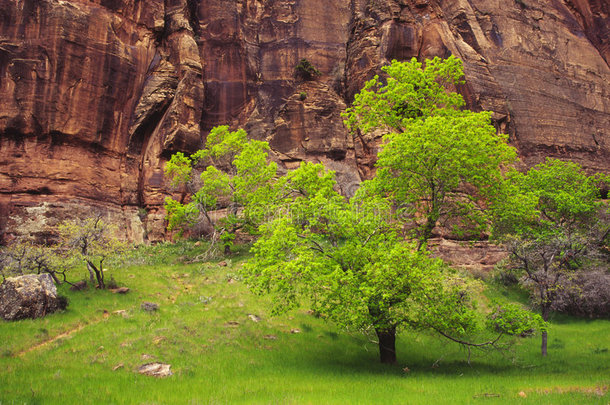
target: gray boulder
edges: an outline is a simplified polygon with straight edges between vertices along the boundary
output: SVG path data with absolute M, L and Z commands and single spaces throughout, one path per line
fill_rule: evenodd
M 31 274 L 15 277 L 7 278 L 0 287 L 0 317 L 6 320 L 13 320 L 42 317 L 61 308 L 61 301 L 58 297 L 56 287 L 50 275 L 45 273 L 37 275 Z

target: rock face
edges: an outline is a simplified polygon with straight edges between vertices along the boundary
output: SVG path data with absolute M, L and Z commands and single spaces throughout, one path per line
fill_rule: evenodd
M 56 311 L 60 308 L 60 301 L 57 296 L 56 288 L 50 275 L 46 274 L 35 275 L 31 274 L 6 279 L 0 287 L 0 316 L 6 320 L 16 320 L 28 318 L 39 318 Z
M 392 59 L 425 58 L 454 54 L 463 59 L 467 84 L 458 89 L 467 99 L 469 108 L 493 110 L 496 127 L 509 133 L 526 164 L 535 164 L 547 156 L 573 159 L 592 170 L 610 171 L 610 4 L 605 0 L 297 0 L 69 0 L 0 0 L 0 234 L 6 239 L 22 233 L 44 239 L 52 226 L 65 217 L 90 215 L 92 211 L 103 212 L 107 220 L 123 225 L 124 236 L 136 241 L 163 239 L 163 198 L 171 193 L 161 174 L 166 160 L 174 151 L 194 152 L 211 127 L 221 124 L 244 127 L 254 138 L 269 140 L 276 159 L 287 169 L 305 159 L 321 161 L 337 172 L 342 190 L 348 194 L 353 185 L 372 174 L 378 138 L 352 138 L 343 126 L 340 114 L 366 80 Z M 304 57 L 322 73 L 315 80 L 305 81 L 295 75 L 295 67 Z

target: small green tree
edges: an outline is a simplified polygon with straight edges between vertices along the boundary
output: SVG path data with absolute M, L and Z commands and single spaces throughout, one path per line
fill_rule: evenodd
M 225 253 L 229 253 L 237 231 L 244 228 L 248 231 L 254 231 L 265 210 L 265 202 L 270 196 L 271 184 L 276 174 L 277 164 L 269 161 L 268 154 L 269 147 L 267 142 L 248 139 L 245 130 L 229 131 L 227 126 L 214 127 L 208 136 L 205 148 L 188 157 L 179 152 L 172 156 L 165 169 L 166 176 L 170 178 L 172 185 L 185 187 L 190 202 L 178 201 L 167 197 L 165 201 L 169 230 L 183 231 L 202 221 L 214 228 L 216 236 L 223 242 Z M 221 205 L 227 207 L 227 214 L 221 219 L 215 222 L 211 216 L 211 212 L 219 209 Z
M 604 260 L 598 253 L 610 229 L 610 225 L 601 215 L 607 208 L 600 199 L 599 184 L 608 181 L 607 176 L 587 176 L 577 164 L 548 158 L 544 163 L 537 165 L 524 174 L 514 171 L 509 174 L 506 181 L 495 197 L 493 206 L 494 220 L 493 237 L 507 246 L 511 256 L 512 265 L 522 272 L 523 282 L 532 288 L 534 301 L 539 305 L 542 318 L 548 322 L 551 309 L 560 291 L 574 274 L 599 260 Z M 547 356 L 547 331 L 542 334 L 541 351 L 543 356 Z
M 376 193 L 389 197 L 402 212 L 404 219 L 412 221 L 419 248 L 425 247 L 439 221 L 453 219 L 456 232 L 471 228 L 482 230 L 486 224 L 481 202 L 502 179 L 502 168 L 517 159 L 515 149 L 507 145 L 507 135 L 498 135 L 491 123 L 491 113 L 458 110 L 465 104 L 462 95 L 447 90 L 449 86 L 462 83 L 463 74 L 461 61 L 453 56 L 445 60 L 437 58 L 426 61 L 425 67 L 414 59 L 409 62 L 394 62 L 382 69 L 388 75 L 384 85 L 377 76 L 357 95 L 353 106 L 346 111 L 346 123 L 352 131 L 365 133 L 379 131 L 385 134 L 377 162 L 377 177 L 366 187 Z
M 97 288 L 103 289 L 107 288 L 104 281 L 104 262 L 111 257 L 120 254 L 127 248 L 127 244 L 119 240 L 116 236 L 116 228 L 102 220 L 100 215 L 84 219 L 78 219 L 66 221 L 58 226 L 59 236 L 59 248 L 63 250 L 64 256 L 68 261 L 81 262 L 85 262 L 92 283 L 97 282 Z
M 344 327 L 375 331 L 378 338 L 380 361 L 393 364 L 396 360 L 395 338 L 397 330 L 407 327 L 432 330 L 459 343 L 478 347 L 495 345 L 502 334 L 520 334 L 537 322 L 536 317 L 525 315 L 515 308 L 497 310 L 485 321 L 479 312 L 468 281 L 460 277 L 440 260 L 429 257 L 425 251 L 418 251 L 410 244 L 403 241 L 390 204 L 385 199 L 356 197 L 349 201 L 335 191 L 336 185 L 333 172 L 325 171 L 322 165 L 303 163 L 299 169 L 290 172 L 278 180 L 276 187 L 276 210 L 281 214 L 261 226 L 261 235 L 251 250 L 255 254 L 244 267 L 244 278 L 255 292 L 273 294 L 276 312 L 285 311 L 299 304 L 302 298 L 308 299 L 315 313 Z M 486 324 L 498 335 L 481 343 L 472 343 L 469 338 L 478 333 L 482 333 Z
M 299 77 L 304 80 L 313 80 L 316 76 L 320 76 L 321 72 L 313 65 L 306 59 L 301 59 L 295 68 L 295 74 Z
M 24 240 L 13 241 L 9 246 L 0 247 L 0 274 L 5 278 L 11 276 L 16 276 L 26 274 L 37 274 L 48 273 L 56 283 L 67 282 L 66 275 L 68 269 L 61 257 L 57 253 L 55 248 L 34 243 Z

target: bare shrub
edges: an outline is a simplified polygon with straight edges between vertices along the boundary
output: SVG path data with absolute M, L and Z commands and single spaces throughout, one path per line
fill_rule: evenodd
M 575 315 L 591 317 L 610 317 L 610 273 L 598 270 L 587 272 L 580 272 L 563 283 L 562 288 L 558 289 L 556 298 L 552 308 L 557 311 L 563 312 Z

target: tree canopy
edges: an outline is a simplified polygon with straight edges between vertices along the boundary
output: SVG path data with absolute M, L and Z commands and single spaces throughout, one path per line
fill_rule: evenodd
M 77 219 L 65 221 L 58 226 L 59 236 L 59 248 L 62 252 L 63 256 L 68 258 L 68 262 L 75 264 L 84 262 L 90 274 L 90 282 L 97 282 L 97 288 L 106 289 L 104 270 L 104 262 L 109 258 L 121 253 L 127 248 L 127 244 L 120 240 L 116 236 L 116 230 L 114 226 L 103 221 L 100 215 L 83 219 Z
M 502 170 L 517 159 L 515 150 L 507 144 L 507 135 L 498 134 L 491 122 L 491 112 L 475 112 L 459 109 L 465 105 L 462 96 L 448 87 L 463 83 L 462 61 L 452 56 L 445 60 L 437 58 L 425 61 L 425 66 L 415 59 L 408 62 L 393 62 L 382 69 L 387 75 L 385 83 L 377 76 L 367 83 L 345 115 L 346 123 L 351 130 L 365 132 L 380 131 L 385 134 L 377 162 L 377 174 L 367 187 L 390 198 L 403 213 L 404 217 L 414 223 L 415 233 L 420 247 L 424 246 L 439 222 L 450 218 L 454 220 L 455 231 L 462 232 L 466 229 L 482 230 L 485 224 L 484 213 L 479 203 L 502 179 Z
M 492 207 L 494 219 L 493 237 L 506 244 L 510 252 L 513 266 L 522 271 L 525 284 L 533 289 L 535 301 L 540 307 L 542 317 L 546 322 L 549 318 L 550 310 L 561 289 L 567 285 L 567 281 L 578 271 L 586 268 L 604 258 L 598 255 L 610 230 L 610 224 L 603 213 L 609 209 L 600 199 L 600 187 L 602 183 L 608 184 L 608 177 L 601 175 L 588 176 L 578 164 L 548 158 L 544 163 L 535 166 L 526 173 L 511 171 L 494 199 Z M 547 355 L 547 332 L 542 334 L 542 355 Z
M 432 330 L 458 342 L 473 346 L 494 345 L 501 334 L 518 334 L 533 327 L 538 321 L 515 308 L 496 310 L 487 319 L 479 312 L 470 282 L 460 276 L 440 260 L 431 258 L 426 251 L 417 249 L 402 238 L 390 204 L 383 198 L 354 198 L 347 200 L 335 191 L 334 174 L 325 170 L 322 165 L 305 163 L 278 181 L 278 195 L 282 196 L 276 207 L 282 214 L 261 226 L 261 235 L 252 248 L 254 256 L 244 267 L 244 278 L 255 292 L 273 294 L 276 312 L 289 310 L 306 298 L 315 313 L 341 326 L 363 330 L 374 330 L 378 338 L 381 362 L 396 362 L 395 339 L 396 331 L 407 327 Z M 498 336 L 477 344 L 472 342 L 473 335 L 485 334 L 487 325 Z
M 266 142 L 248 139 L 245 130 L 229 131 L 228 126 L 220 126 L 212 129 L 207 138 L 206 147 L 187 157 L 179 152 L 172 156 L 165 169 L 165 173 L 175 187 L 184 187 L 187 201 L 179 201 L 168 197 L 165 201 L 169 230 L 183 231 L 202 221 L 214 228 L 217 235 L 223 242 L 227 253 L 238 229 L 255 230 L 270 192 L 270 185 L 276 174 L 277 166 L 274 162 L 269 162 L 268 155 L 269 146 Z M 227 211 L 224 217 L 216 221 L 211 218 L 211 212 L 225 206 Z
M 351 131 L 365 133 L 380 130 L 384 133 L 400 133 L 405 131 L 407 125 L 414 120 L 431 116 L 442 115 L 451 110 L 457 110 L 465 105 L 463 97 L 458 93 L 447 90 L 452 87 L 464 83 L 462 61 L 454 56 L 444 59 L 436 57 L 431 60 L 426 60 L 425 65 L 419 62 L 414 58 L 407 62 L 392 61 L 390 65 L 381 67 L 385 77 L 381 78 L 377 75 L 366 83 L 362 90 L 356 95 L 352 106 L 347 109 L 345 114 L 346 124 Z
M 502 167 L 515 159 L 515 151 L 506 144 L 506 135 L 497 135 L 487 112 L 462 111 L 463 98 L 448 88 L 462 83 L 461 61 L 453 57 L 446 60 L 395 62 L 383 68 L 386 78 L 375 77 L 368 83 L 345 114 L 347 126 L 355 133 L 378 131 L 386 135 L 379 156 L 377 177 L 365 183 L 351 200 L 339 194 L 334 175 L 320 164 L 306 163 L 278 178 L 276 165 L 267 161 L 267 143 L 247 140 L 244 130 L 230 132 L 227 127 L 216 127 L 208 138 L 206 148 L 189 157 L 175 154 L 165 170 L 175 183 L 191 187 L 191 201 L 186 203 L 170 200 L 166 204 L 171 228 L 197 221 L 200 214 L 209 221 L 208 212 L 219 207 L 221 198 L 231 208 L 216 229 L 226 235 L 233 235 L 243 225 L 257 230 L 258 238 L 252 248 L 253 256 L 244 267 L 243 277 L 255 292 L 272 294 L 276 311 L 284 311 L 305 301 L 311 305 L 315 313 L 342 326 L 376 332 L 382 362 L 396 362 L 395 339 L 397 330 L 408 328 L 430 330 L 469 347 L 495 346 L 503 335 L 519 335 L 544 326 L 539 317 L 511 305 L 482 311 L 477 301 L 477 283 L 460 275 L 439 259 L 432 258 L 425 247 L 440 218 L 459 216 L 466 221 L 476 217 L 478 200 L 486 195 L 500 179 Z M 415 235 L 405 234 L 405 212 L 415 224 Z M 194 174 L 198 165 L 203 166 L 199 181 Z M 266 214 L 253 216 L 254 211 Z

